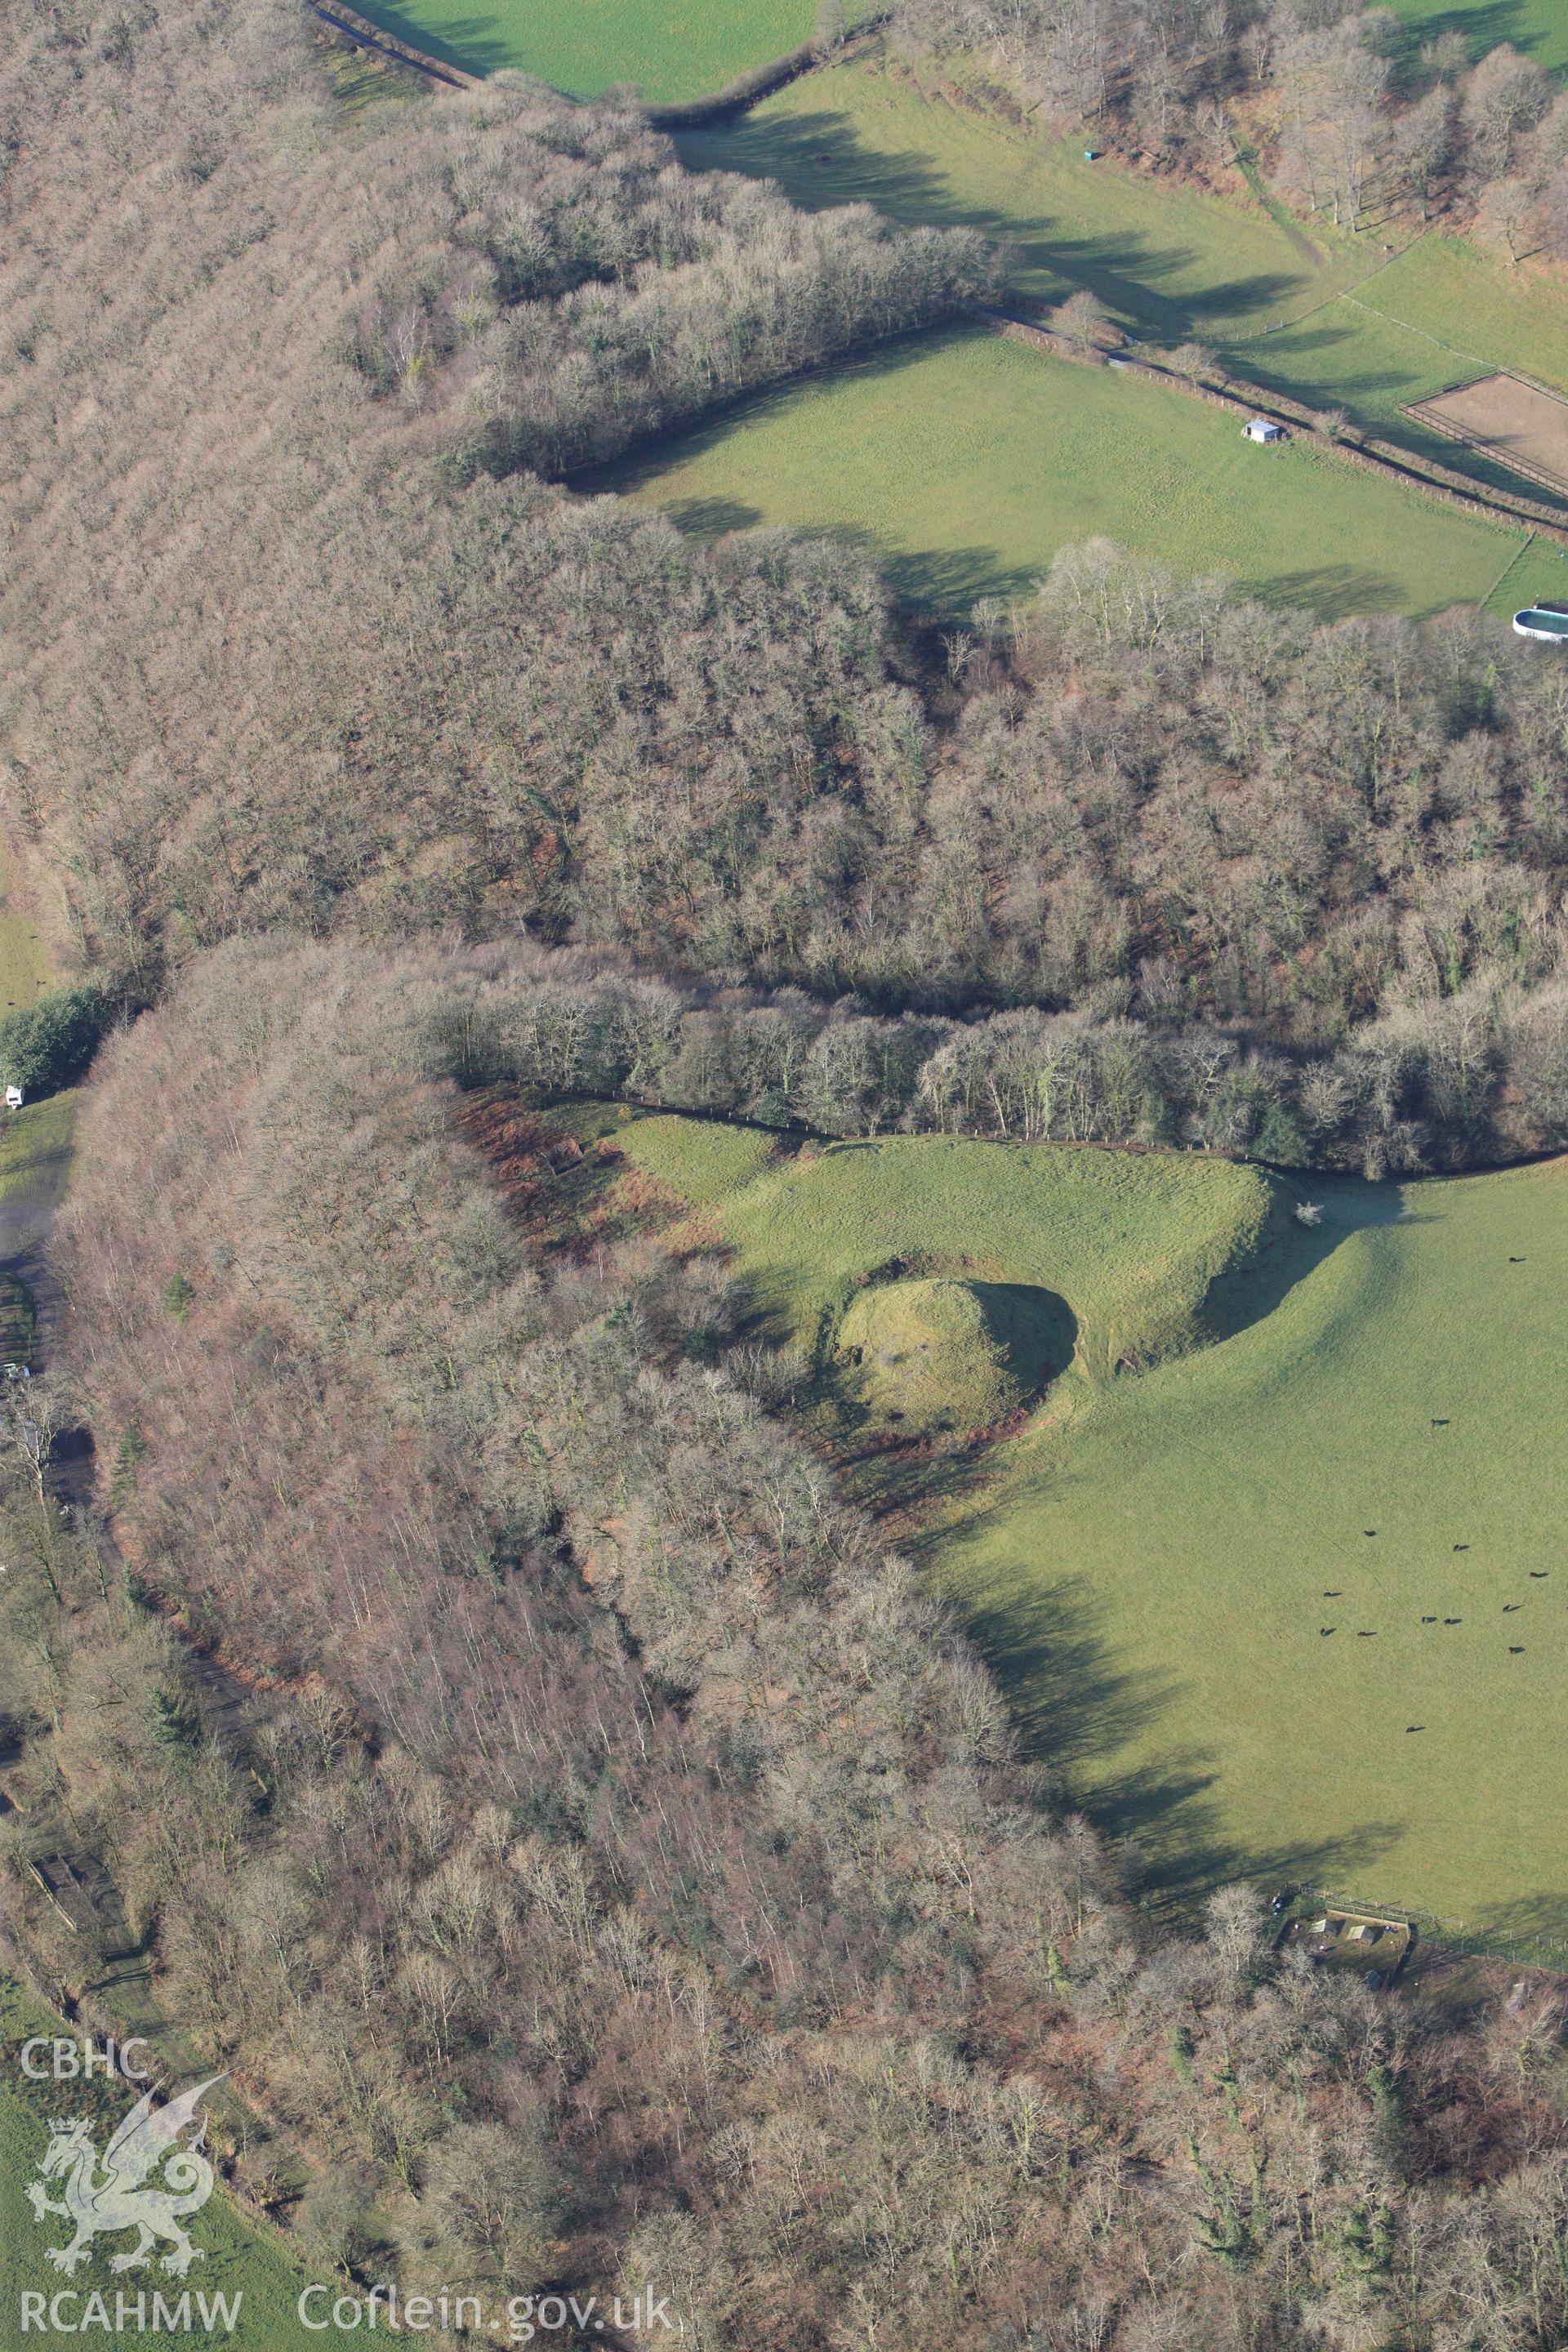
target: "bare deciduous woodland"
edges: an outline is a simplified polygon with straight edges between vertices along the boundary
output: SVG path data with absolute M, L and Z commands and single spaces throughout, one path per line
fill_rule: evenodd
M 799 1443 L 772 1424 L 727 1368 L 737 1304 L 716 1261 L 671 1258 L 644 1236 L 544 1252 L 453 1124 L 459 1104 L 430 1044 L 474 977 L 462 951 L 221 950 L 110 1050 L 92 1092 L 63 1255 L 98 1427 L 117 1436 L 116 1519 L 130 1573 L 107 1579 L 89 1540 L 41 1528 L 6 1598 L 6 1716 L 25 1730 L 33 1836 L 63 1790 L 154 1945 L 161 1989 L 279 2123 L 332 2161 L 292 2220 L 312 2252 L 416 2281 L 658 2276 L 704 2344 L 1078 2344 L 1550 2346 L 1568 2314 L 1557 2248 L 1568 2216 L 1558 2009 L 1543 1993 L 1467 2032 L 1298 1967 L 1265 1966 L 1261 1898 L 1224 1891 L 1196 1941 L 1150 1932 L 1089 1829 L 1053 1806 L 1049 1772 L 1020 1755 L 991 1676 Z M 168 1611 L 251 1685 L 242 1731 L 211 1732 Z M 267 2146 L 245 2159 L 251 2189 L 282 2203 Z M 548 970 L 500 973 L 520 1003 Z
M 508 87 L 342 121 L 329 106 L 291 9 L 246 4 L 216 40 L 208 13 L 166 8 L 155 21 L 23 12 L 7 88 L 6 421 L 8 806 L 66 886 L 82 950 L 138 995 L 199 944 L 273 921 L 384 934 L 433 923 L 610 945 L 660 966 L 955 1015 L 1013 1005 L 1134 1024 L 1159 1038 L 1220 1025 L 1238 1056 L 1272 1056 L 1305 1144 L 1338 1160 L 1363 1149 L 1362 1050 L 1396 1069 L 1370 1164 L 1417 1168 L 1508 1157 L 1568 1138 L 1563 1031 L 1564 686 L 1474 618 L 1312 626 L 1093 548 L 1060 559 L 1035 605 L 983 614 L 934 674 L 868 565 L 848 550 L 754 534 L 704 550 L 655 518 L 546 486 L 545 473 L 984 289 L 991 263 L 969 235 L 892 234 L 863 209 L 805 219 L 741 180 L 689 177 L 637 119 Z M 1329 1073 L 1303 1118 L 1304 1064 Z
M 1162 166 L 1212 178 L 1229 163 L 1260 101 L 1267 111 L 1268 171 L 1274 188 L 1294 207 L 1354 231 L 1371 205 L 1409 205 L 1418 218 L 1458 221 L 1516 259 L 1538 242 L 1568 256 L 1568 98 L 1542 66 L 1501 37 L 1473 59 L 1463 12 L 1435 19 L 1432 37 L 1417 43 L 1392 8 L 1348 0 L 1241 0 L 1221 9 L 1193 0 L 904 0 L 898 15 L 904 36 L 933 53 L 988 55 L 1005 80 L 1056 119 L 1099 121 Z

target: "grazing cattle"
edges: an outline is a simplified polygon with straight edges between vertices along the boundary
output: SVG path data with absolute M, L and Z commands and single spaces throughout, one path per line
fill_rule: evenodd
M 1335 1589 L 1331 1590 L 1325 1590 L 1321 1597 L 1329 1598 L 1342 1597 L 1342 1589 Z
M 1503 1604 L 1502 1613 L 1515 1613 L 1523 1604 Z
M 1462 1619 L 1456 1617 L 1443 1619 L 1443 1623 L 1447 1626 L 1454 1626 L 1462 1622 Z
M 1406 1734 L 1423 1732 L 1426 1727 L 1419 1725 L 1412 1725 L 1405 1727 Z
M 1358 1631 L 1357 1638 L 1376 1638 L 1375 1630 L 1362 1629 Z
M 1508 1262 L 1511 1265 L 1516 1265 L 1525 1263 L 1526 1259 L 1522 1256 L 1510 1256 Z
M 1320 1637 L 1326 1637 L 1334 1633 L 1338 1629 L 1331 1627 L 1320 1627 Z
M 1420 1622 L 1424 1625 L 1434 1623 L 1438 1622 L 1436 1615 L 1424 1616 L 1420 1619 Z
M 1455 1553 L 1468 1551 L 1470 1547 L 1468 1543 L 1456 1543 L 1451 1547 Z
M 1530 1571 L 1529 1573 L 1532 1580 L 1542 1580 L 1550 1575 L 1550 1571 Z
M 1369 1538 L 1374 1538 L 1377 1531 L 1370 1529 L 1363 1529 L 1363 1536 Z
M 1430 1423 L 1434 1427 L 1441 1428 L 1450 1425 L 1448 1418 L 1438 1419 L 1435 1417 Z
M 1510 1645 L 1509 1655 L 1524 1654 L 1523 1645 Z

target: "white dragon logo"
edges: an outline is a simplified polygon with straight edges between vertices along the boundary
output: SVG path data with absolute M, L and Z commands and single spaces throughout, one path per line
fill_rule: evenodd
M 179 2135 L 195 2123 L 197 2104 L 222 2076 L 217 2074 L 154 2112 L 152 2092 L 145 2094 L 115 2131 L 100 2164 L 87 2119 L 51 2119 L 49 2142 L 38 2168 L 40 2179 L 26 2185 L 37 2221 L 53 2213 L 74 2222 L 76 2234 L 68 2245 L 47 2249 L 48 2262 L 69 2275 L 87 2259 L 96 2235 L 133 2229 L 140 2233 L 135 2246 L 110 2258 L 110 2268 L 118 2273 L 147 2263 L 156 2239 L 169 2242 L 173 2250 L 162 2261 L 162 2269 L 182 2278 L 205 2253 L 190 2242 L 181 2220 L 203 2207 L 214 2187 L 214 2168 L 202 2150 L 206 2130 L 205 2116 L 189 2147 L 178 2146 Z M 43 2183 L 65 2176 L 63 2199 L 49 2199 Z M 142 2185 L 162 2165 L 163 2187 Z

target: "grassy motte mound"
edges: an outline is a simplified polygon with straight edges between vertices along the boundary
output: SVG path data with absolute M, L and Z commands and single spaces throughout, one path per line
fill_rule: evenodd
M 1070 1311 L 1051 1292 L 1026 1286 L 984 1283 L 941 1276 L 897 1280 L 869 1286 L 852 1299 L 839 1325 L 834 1364 L 841 1388 L 874 1422 L 889 1424 L 911 1436 L 989 1426 L 1026 1403 L 1071 1361 L 1075 1326 Z
M 1179 1355 L 1205 1338 L 1205 1307 L 1214 1281 L 1249 1262 L 1268 1232 L 1278 1187 L 1259 1169 L 1180 1153 L 1137 1155 L 926 1136 L 846 1141 L 781 1156 L 765 1139 L 671 1114 L 632 1120 L 617 1131 L 617 1144 L 631 1164 L 699 1209 L 702 1239 L 721 1244 L 772 1335 L 804 1348 L 830 1376 L 851 1307 L 898 1263 L 906 1276 L 956 1274 L 1002 1322 L 992 1327 L 1010 1347 L 1016 1339 L 992 1291 L 1048 1303 L 1052 1331 L 1037 1359 L 1053 1364 L 1063 1331 L 1072 1330 L 1063 1355 L 1092 1387 L 1127 1369 Z M 986 1385 L 958 1407 L 956 1427 L 984 1426 Z

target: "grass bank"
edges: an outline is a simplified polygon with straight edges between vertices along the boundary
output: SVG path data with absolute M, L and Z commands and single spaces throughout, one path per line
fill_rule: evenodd
M 1006 1679 L 1021 1721 L 1065 1771 L 1070 1794 L 1145 1853 L 1160 1889 L 1176 1895 L 1240 1874 L 1363 1892 L 1468 1922 L 1477 1939 L 1568 1939 L 1568 1775 L 1559 1729 L 1568 1695 L 1568 1461 L 1559 1439 L 1568 1395 L 1561 1334 L 1568 1318 L 1568 1161 L 1460 1180 L 1382 1186 L 1311 1180 L 1323 1223 L 1303 1228 L 1258 1171 L 1208 1160 L 921 1139 L 845 1145 L 780 1160 L 758 1139 L 658 1118 L 627 1126 L 616 1139 L 641 1169 L 702 1206 L 695 1230 L 727 1245 L 771 1328 L 812 1349 L 820 1382 L 842 1382 L 844 1318 L 875 1284 L 953 1272 L 1060 1297 L 1077 1320 L 1076 1355 L 1019 1426 L 961 1475 L 940 1451 L 900 1472 L 899 1499 L 924 1492 L 920 1556 Z M 899 1377 L 908 1318 L 874 1330 L 879 1380 Z M 946 1359 L 962 1386 L 973 1333 Z M 962 1432 L 973 1418 L 958 1392 L 948 1425 Z M 1142 1356 L 1149 1369 L 1111 1378 L 1112 1366 Z
M 1256 1170 L 1184 1158 L 1025 1147 L 936 1137 L 832 1143 L 781 1158 L 764 1138 L 668 1116 L 632 1122 L 616 1138 L 623 1151 L 646 1172 L 709 1211 L 752 1287 L 760 1310 L 779 1335 L 818 1348 L 868 1277 L 898 1258 L 912 1268 L 963 1270 L 984 1281 L 1048 1288 L 1065 1297 L 1078 1323 L 1079 1370 L 1104 1378 L 1121 1353 L 1185 1341 L 1213 1276 L 1252 1246 L 1268 1210 L 1269 1181 Z

